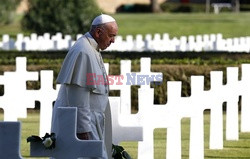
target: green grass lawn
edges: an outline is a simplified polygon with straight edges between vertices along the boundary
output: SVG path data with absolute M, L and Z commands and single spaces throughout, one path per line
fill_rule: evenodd
M 117 14 L 113 15 L 116 19 L 118 23 L 119 27 L 119 35 L 125 36 L 129 34 L 132 35 L 140 34 L 144 35 L 150 33 L 148 34 L 161 33 L 169 33 L 170 37 L 179 37 L 183 35 L 187 36 L 190 35 L 206 34 L 215 33 L 222 33 L 225 38 L 232 37 L 246 36 L 250 36 L 250 31 L 249 27 L 250 23 L 250 12 L 237 13 L 239 14 L 228 12 L 218 14 L 192 13 L 185 14 L 181 13 L 175 14 L 171 13 L 151 14 L 150 13 L 144 14 Z M 10 34 L 13 38 L 18 33 L 23 33 L 27 35 L 31 33 L 22 31 L 20 25 L 20 21 L 23 15 L 17 15 L 15 20 L 12 24 L 5 26 L 0 26 L 0 39 L 2 34 Z
M 233 13 L 222 13 L 217 15 L 215 14 L 195 13 L 185 14 L 169 14 L 165 13 L 159 14 L 117 14 L 113 16 L 118 20 L 119 30 L 119 34 L 124 36 L 125 35 L 130 34 L 134 35 L 138 34 L 142 34 L 144 35 L 148 33 L 169 33 L 170 37 L 175 37 L 173 36 L 179 37 L 183 35 L 187 36 L 190 35 L 204 34 L 217 33 L 222 33 L 224 37 L 250 36 L 250 31 L 249 27 L 250 23 L 250 12 L 246 13 L 241 13 L 237 14 Z
M 0 25 L 0 39 L 2 39 L 2 35 L 5 34 L 9 34 L 12 38 L 16 38 L 16 35 L 19 33 L 24 33 L 22 34 L 28 35 L 31 33 L 22 31 L 20 22 L 23 16 L 22 14 L 16 14 L 16 15 L 13 22 L 11 24 L 7 25 Z
M 204 114 L 204 126 L 205 130 L 204 134 L 205 140 L 205 159 L 250 159 L 250 133 L 240 133 L 240 137 L 239 141 L 224 141 L 224 150 L 210 150 L 208 142 L 209 142 L 209 123 L 210 118 L 209 114 Z M 21 148 L 21 155 L 26 159 L 32 159 L 29 156 L 30 149 L 29 148 L 29 143 L 26 142 L 26 138 L 31 135 L 38 135 L 39 119 L 39 112 L 33 113 L 28 113 L 28 117 L 25 119 L 20 119 L 22 122 Z M 155 151 L 154 153 L 155 159 L 162 159 L 166 158 L 166 133 L 167 133 L 166 129 L 155 129 L 154 134 L 154 145 Z M 182 159 L 188 159 L 189 153 L 189 131 L 190 119 L 185 117 L 182 121 Z M 128 151 L 132 158 L 137 159 L 137 142 L 122 142 L 122 146 Z M 3 114 L 0 114 L 0 119 L 3 120 Z M 225 117 L 224 119 L 224 126 L 225 124 Z M 225 131 L 224 134 L 225 137 Z

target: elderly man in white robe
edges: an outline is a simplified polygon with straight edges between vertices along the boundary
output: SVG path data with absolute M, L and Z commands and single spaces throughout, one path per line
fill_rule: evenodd
M 53 109 L 52 125 L 51 132 L 57 132 L 57 118 L 56 113 L 58 107 L 77 107 L 77 137 L 81 140 L 101 140 L 105 141 L 105 144 L 103 152 L 103 159 L 111 158 L 112 144 L 111 116 L 108 96 L 109 90 L 107 76 L 102 58 L 99 50 L 104 50 L 113 43 L 118 32 L 118 27 L 114 18 L 108 15 L 102 14 L 94 19 L 91 26 L 90 31 L 85 34 L 79 39 L 76 42 L 70 49 L 65 58 L 57 79 L 57 83 L 61 84 L 61 87 Z

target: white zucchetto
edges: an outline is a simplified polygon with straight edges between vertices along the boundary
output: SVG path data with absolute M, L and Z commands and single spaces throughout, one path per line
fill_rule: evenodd
M 92 25 L 98 25 L 107 23 L 111 22 L 115 22 L 115 19 L 114 18 L 110 16 L 105 14 L 102 14 L 98 16 L 93 20 Z

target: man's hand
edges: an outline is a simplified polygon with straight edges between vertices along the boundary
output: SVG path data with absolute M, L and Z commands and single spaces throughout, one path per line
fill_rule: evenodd
M 86 132 L 84 133 L 77 133 L 77 135 L 78 139 L 83 140 L 90 140 L 90 132 Z

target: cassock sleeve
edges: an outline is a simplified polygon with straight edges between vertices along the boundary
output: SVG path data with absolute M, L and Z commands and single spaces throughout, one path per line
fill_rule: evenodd
M 90 92 L 88 89 L 74 85 L 66 85 L 66 89 L 68 100 L 69 106 L 73 107 L 77 107 L 77 133 L 91 132 L 91 123 L 89 98 L 90 94 Z

